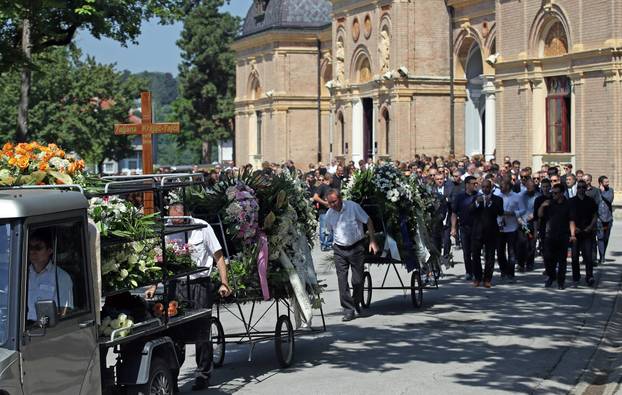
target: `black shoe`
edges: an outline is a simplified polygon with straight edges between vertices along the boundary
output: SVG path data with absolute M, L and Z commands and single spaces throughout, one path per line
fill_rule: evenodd
M 565 288 L 563 284 L 559 284 L 558 287 L 559 290 L 564 290 Z
M 524 273 L 525 271 L 525 267 L 523 266 L 519 266 L 518 268 L 518 272 L 520 273 Z
M 593 287 L 595 285 L 595 281 L 594 278 L 590 278 L 586 280 L 587 285 L 591 287 Z
M 549 278 L 548 278 L 545 283 L 545 287 L 547 288 L 551 287 L 553 283 L 553 279 Z
M 193 383 L 192 387 L 192 391 L 198 391 L 206 389 L 209 385 L 209 379 L 204 378 L 199 376 L 200 377 L 196 377 Z
M 534 266 L 532 265 L 527 265 L 526 267 L 526 271 L 529 272 L 530 272 L 534 270 Z
M 362 313 L 361 305 L 360 304 L 356 304 L 355 307 L 356 314 L 360 316 Z
M 342 321 L 344 322 L 347 322 L 352 320 L 355 319 L 355 312 L 353 311 L 351 311 L 347 313 L 342 317 Z

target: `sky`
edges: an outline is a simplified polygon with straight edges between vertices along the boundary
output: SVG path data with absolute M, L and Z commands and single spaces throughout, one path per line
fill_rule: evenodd
M 138 45 L 129 45 L 125 48 L 115 41 L 107 39 L 97 40 L 87 32 L 80 32 L 75 42 L 82 49 L 84 53 L 93 56 L 100 63 L 108 64 L 116 63 L 118 71 L 127 70 L 133 72 L 152 71 L 169 72 L 176 76 L 178 72 L 178 65 L 181 61 L 180 50 L 176 44 L 182 29 L 182 23 L 162 26 L 155 21 L 143 22 L 141 35 L 138 39 Z M 229 5 L 224 5 L 223 10 L 244 18 L 253 0 L 231 0 Z

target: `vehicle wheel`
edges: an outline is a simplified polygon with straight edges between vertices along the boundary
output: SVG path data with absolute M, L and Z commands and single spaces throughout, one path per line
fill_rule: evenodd
M 224 330 L 221 323 L 217 317 L 211 317 L 210 321 L 211 339 L 213 350 L 213 359 L 214 367 L 218 368 L 222 366 L 224 362 L 225 356 L 225 350 L 226 346 L 225 339 Z
M 173 395 L 174 391 L 174 381 L 171 370 L 166 362 L 161 358 L 155 356 L 151 362 L 148 383 L 141 385 L 136 385 L 128 388 L 128 395 Z
M 280 367 L 285 368 L 289 367 L 292 363 L 294 355 L 294 331 L 289 317 L 285 315 L 282 315 L 278 318 L 275 330 L 275 347 L 277 359 Z
M 420 308 L 423 303 L 423 287 L 420 272 L 416 270 L 412 273 L 411 278 L 411 295 L 413 306 L 416 308 Z
M 363 298 L 361 302 L 363 308 L 369 308 L 371 303 L 372 295 L 372 282 L 371 275 L 368 271 L 364 272 L 363 281 Z

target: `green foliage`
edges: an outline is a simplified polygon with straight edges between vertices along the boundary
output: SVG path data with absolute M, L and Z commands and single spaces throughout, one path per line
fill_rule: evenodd
M 184 26 L 178 45 L 182 50 L 182 62 L 179 76 L 181 97 L 172 105 L 182 125 L 183 132 L 179 140 L 181 144 L 204 142 L 214 143 L 222 139 L 231 138 L 233 131 L 233 126 L 235 87 L 235 55 L 230 47 L 239 32 L 240 19 L 229 14 L 220 12 L 219 8 L 224 4 L 224 0 L 188 0 L 186 4 Z
M 135 43 L 139 35 L 142 21 L 157 16 L 163 24 L 179 19 L 182 14 L 183 0 L 105 0 L 12 0 L 0 2 L 0 71 L 26 66 L 30 63 L 21 50 L 21 30 L 24 20 L 30 20 L 32 51 L 34 55 L 54 46 L 66 46 L 72 42 L 78 29 L 84 29 L 97 38 L 107 37 L 125 44 L 129 42 Z
M 33 62 L 37 67 L 33 74 L 33 82 L 30 98 L 30 123 L 31 133 L 29 139 L 44 142 L 53 142 L 62 146 L 68 151 L 75 151 L 89 163 L 100 163 L 107 158 L 120 160 L 132 151 L 130 138 L 122 136 L 115 136 L 113 132 L 113 124 L 127 122 L 129 110 L 133 105 L 133 99 L 140 90 L 144 88 L 145 82 L 133 77 L 126 79 L 110 65 L 97 64 L 91 56 L 82 60 L 80 51 L 72 47 L 51 49 L 34 57 Z M 15 125 L 19 97 L 20 79 L 18 70 L 0 74 L 0 139 L 6 141 L 15 140 Z
M 144 71 L 140 73 L 132 74 L 128 71 L 124 71 L 124 78 L 128 78 L 132 75 L 148 82 L 149 91 L 152 93 L 152 101 L 155 111 L 156 121 L 163 121 L 167 118 L 163 113 L 163 107 L 168 106 L 178 97 L 178 81 L 171 73 L 155 72 Z

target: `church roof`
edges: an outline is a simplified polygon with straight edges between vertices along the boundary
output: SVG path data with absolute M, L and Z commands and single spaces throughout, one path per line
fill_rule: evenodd
M 275 29 L 306 29 L 321 28 L 331 23 L 332 3 L 326 0 L 254 0 L 250 8 L 244 21 L 242 32 L 242 37 L 268 30 Z M 263 4 L 263 6 L 257 6 L 258 3 Z

